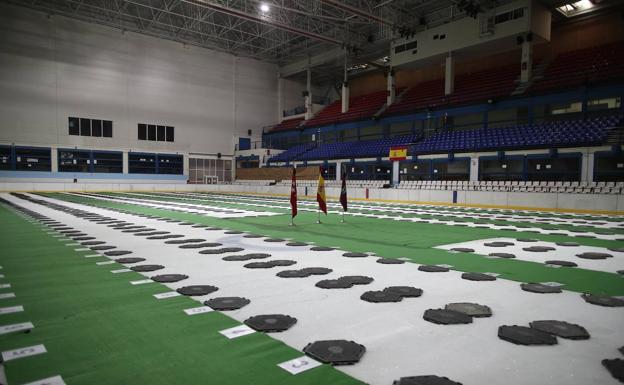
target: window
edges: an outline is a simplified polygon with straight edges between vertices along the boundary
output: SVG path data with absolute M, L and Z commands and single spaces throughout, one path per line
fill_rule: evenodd
M 91 152 L 88 150 L 66 150 L 58 149 L 58 168 L 59 172 L 90 172 L 90 164 Z
M 158 127 L 157 125 L 157 135 L 156 140 L 159 141 L 165 141 L 165 126 L 163 126 L 159 125 Z
M 76 136 L 80 134 L 79 123 L 79 118 L 73 117 L 69 117 L 68 120 L 69 120 L 68 124 L 69 128 L 69 135 L 76 135 Z
M 69 135 L 81 136 L 104 137 L 112 137 L 112 121 L 86 118 L 68 117 L 68 131 Z
M 97 173 L 123 173 L 123 157 L 122 152 L 104 151 L 93 151 L 92 154 L 93 161 L 92 164 L 92 172 Z
M 145 124 L 138 124 L 138 140 L 147 140 L 147 125 Z
M 550 105 L 551 109 L 551 114 L 556 115 L 581 112 L 582 108 L 582 104 L 579 100 L 579 102 L 564 103 L 558 104 L 554 104 Z
M 80 136 L 91 136 L 91 120 L 86 118 L 80 118 Z
M 183 174 L 183 155 L 166 155 L 158 154 L 158 167 L 157 174 L 176 174 L 180 175 Z
M 102 121 L 100 120 L 92 120 L 92 125 L 91 136 L 97 137 L 101 137 L 102 135 Z
M 174 140 L 174 127 L 170 126 L 167 126 L 166 129 L 166 141 L 171 142 L 175 141 Z
M 621 101 L 620 97 L 612 97 L 610 98 L 606 98 L 589 100 L 587 104 L 588 111 L 596 111 L 621 108 Z
M 106 120 L 104 120 L 103 123 L 103 137 L 107 137 L 111 138 L 113 135 L 112 131 L 113 133 L 112 121 Z
M 156 154 L 132 153 L 128 153 L 129 171 L 130 174 L 156 174 Z
M 153 141 L 157 140 L 156 139 L 156 126 L 154 125 L 148 125 L 148 140 Z

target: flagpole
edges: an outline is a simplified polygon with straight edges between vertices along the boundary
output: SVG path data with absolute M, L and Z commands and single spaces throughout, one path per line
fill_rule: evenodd
M 317 211 L 317 224 L 320 224 L 321 223 L 320 218 L 320 212 L 322 211 L 318 210 Z
M 342 213 L 341 223 L 344 223 L 345 222 L 344 217 L 344 210 Z
M 289 224 L 289 226 L 295 226 L 294 222 L 294 218 L 295 217 L 291 216 L 291 220 Z

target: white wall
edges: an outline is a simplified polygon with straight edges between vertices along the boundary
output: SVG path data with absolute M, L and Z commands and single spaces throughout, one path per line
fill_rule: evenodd
M 144 151 L 214 153 L 233 154 L 234 137 L 246 135 L 249 128 L 257 135 L 263 122 L 274 121 L 277 104 L 277 66 L 196 47 L 186 47 L 179 43 L 127 32 L 57 16 L 50 16 L 30 10 L 1 4 L 0 12 L 0 143 L 48 146 L 110 149 Z M 113 120 L 113 138 L 93 138 L 68 135 L 68 116 Z M 141 141 L 137 140 L 137 123 L 172 125 L 175 129 L 175 143 Z

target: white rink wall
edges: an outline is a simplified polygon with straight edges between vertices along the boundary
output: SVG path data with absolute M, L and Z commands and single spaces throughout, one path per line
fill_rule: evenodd
M 516 208 L 520 207 L 542 209 L 577 210 L 590 210 L 624 214 L 624 195 L 520 192 L 468 191 L 457 191 L 457 205 L 478 205 Z M 290 195 L 290 186 L 235 185 L 229 184 L 202 185 L 175 183 L 168 181 L 138 180 L 134 181 L 103 183 L 49 183 L 27 182 L 0 182 L 0 191 L 162 191 L 191 192 L 209 192 Z M 417 190 L 370 188 L 367 193 L 370 201 L 380 200 L 445 204 L 453 205 L 453 190 L 431 190 L 423 189 Z M 366 199 L 367 188 L 351 187 L 348 191 L 349 198 Z M 298 186 L 298 196 L 313 198 L 316 194 L 316 188 Z M 330 200 L 337 200 L 340 193 L 340 188 L 326 187 L 326 193 Z

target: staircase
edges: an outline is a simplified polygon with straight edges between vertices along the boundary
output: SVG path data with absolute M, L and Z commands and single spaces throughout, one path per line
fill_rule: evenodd
M 518 84 L 516 88 L 511 94 L 511 96 L 515 96 L 524 94 L 532 85 L 535 81 L 543 78 L 544 71 L 548 66 L 552 60 L 544 60 L 534 67 L 531 78 L 528 82 L 522 83 L 518 78 L 517 82 Z
M 621 126 L 614 128 L 608 132 L 605 144 L 610 145 L 622 145 L 624 142 L 624 126 Z
M 387 103 L 384 103 L 382 107 L 373 115 L 373 119 L 376 120 L 386 111 L 389 107 Z M 411 89 L 411 87 L 405 87 L 400 93 L 400 94 L 395 96 L 395 100 L 393 104 L 395 104 L 401 101 L 402 97 L 407 93 L 407 91 Z

